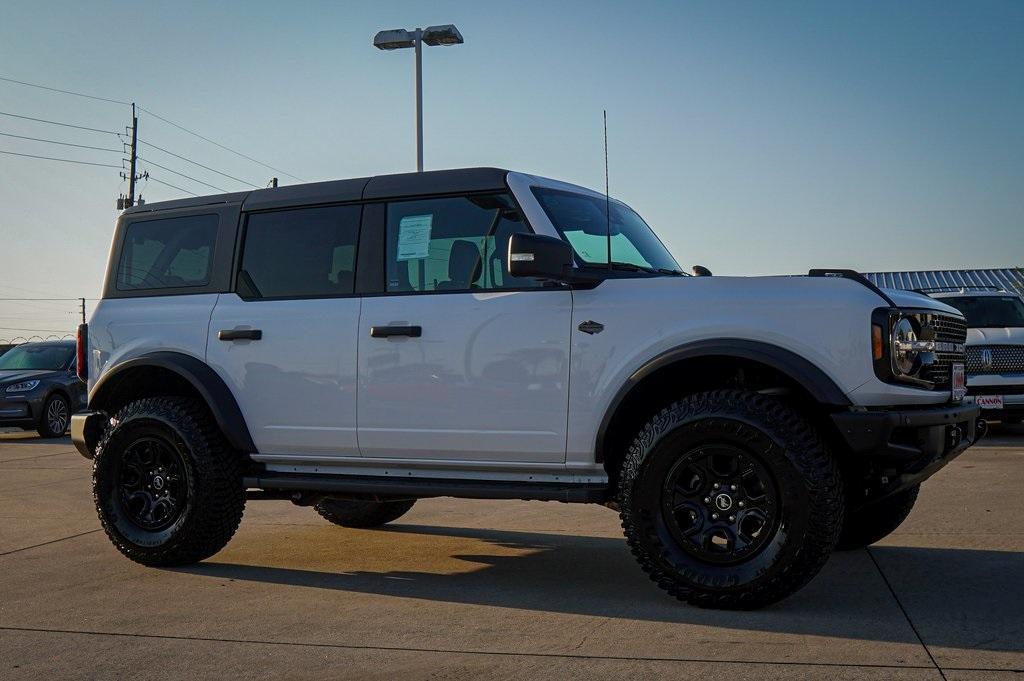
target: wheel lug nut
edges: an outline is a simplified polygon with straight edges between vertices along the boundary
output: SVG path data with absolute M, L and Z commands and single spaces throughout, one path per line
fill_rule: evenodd
M 717 520 L 719 517 L 720 516 L 716 513 L 713 513 L 711 517 L 712 517 L 713 520 Z
M 730 486 L 730 488 L 732 491 L 736 491 L 738 489 L 737 485 L 734 484 Z
M 746 505 L 745 504 L 743 501 L 739 501 L 738 504 L 739 507 L 742 508 Z
M 704 500 L 705 503 L 710 503 L 710 497 L 705 497 Z
M 718 483 L 714 483 L 713 486 L 714 489 L 718 489 L 720 488 L 720 484 Z
M 734 522 L 736 518 L 734 517 L 736 516 L 729 516 L 729 520 L 730 522 Z

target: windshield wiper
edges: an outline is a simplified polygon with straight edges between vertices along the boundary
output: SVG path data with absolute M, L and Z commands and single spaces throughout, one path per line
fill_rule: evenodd
M 609 266 L 613 269 L 628 271 L 635 271 L 653 274 L 663 274 L 673 276 L 684 276 L 683 272 L 679 270 L 667 268 L 657 268 L 639 265 L 634 263 L 629 263 L 617 261 L 612 261 Z

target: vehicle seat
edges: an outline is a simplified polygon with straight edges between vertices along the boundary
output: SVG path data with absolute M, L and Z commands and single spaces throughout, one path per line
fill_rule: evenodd
M 448 274 L 449 280 L 437 284 L 437 290 L 462 290 L 479 287 L 474 283 L 481 276 L 482 264 L 480 250 L 474 242 L 467 240 L 457 240 L 452 243 L 449 257 L 448 268 Z

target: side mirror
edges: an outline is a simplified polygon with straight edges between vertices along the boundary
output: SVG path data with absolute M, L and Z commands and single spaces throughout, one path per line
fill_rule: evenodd
M 691 270 L 692 274 L 695 276 L 712 276 L 712 272 L 707 268 L 701 265 L 694 265 Z
M 510 236 L 507 259 L 509 274 L 515 277 L 531 277 L 559 281 L 566 281 L 573 263 L 572 247 L 563 240 L 549 236 L 523 233 L 515 233 Z

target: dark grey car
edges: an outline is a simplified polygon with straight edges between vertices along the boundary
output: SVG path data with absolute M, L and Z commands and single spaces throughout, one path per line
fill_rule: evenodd
M 42 437 L 60 437 L 67 431 L 71 414 L 87 406 L 86 385 L 76 375 L 75 341 L 28 342 L 15 347 L 0 356 L 0 426 L 13 426 L 37 430 Z

